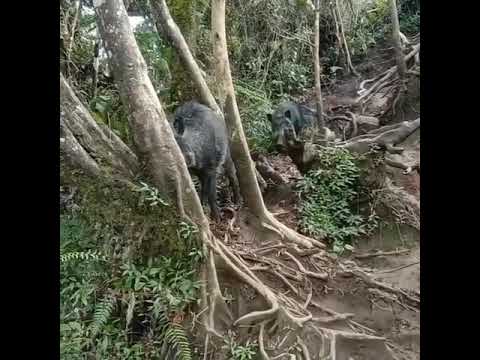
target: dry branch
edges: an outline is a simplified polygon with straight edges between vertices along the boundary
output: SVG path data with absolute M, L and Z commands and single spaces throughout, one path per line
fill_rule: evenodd
M 402 254 L 407 253 L 411 250 L 408 249 L 400 249 L 402 250 L 388 251 L 385 252 L 381 251 L 370 253 L 360 254 L 353 256 L 357 259 L 363 259 L 381 256 L 393 256 Z

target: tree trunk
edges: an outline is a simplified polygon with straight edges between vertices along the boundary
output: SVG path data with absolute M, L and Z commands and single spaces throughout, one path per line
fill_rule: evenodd
M 85 169 L 92 174 L 98 174 L 99 170 L 98 161 L 127 177 L 131 177 L 137 172 L 139 167 L 137 158 L 124 142 L 106 126 L 101 126 L 94 120 L 88 111 L 75 94 L 67 82 L 62 73 L 60 73 L 60 124 L 62 133 L 61 142 L 61 146 L 76 165 L 85 165 Z M 75 159 L 75 153 L 79 157 Z
M 156 187 L 176 200 L 177 209 L 181 217 L 188 217 L 204 231 L 208 231 L 208 222 L 205 216 L 183 157 L 175 140 L 170 126 L 148 75 L 146 63 L 141 54 L 130 26 L 128 16 L 123 3 L 118 0 L 107 0 L 96 4 L 95 10 L 97 17 L 97 24 L 105 47 L 109 55 L 109 62 L 113 71 L 115 80 L 119 89 L 121 99 L 130 114 L 129 123 L 133 133 L 133 138 L 138 154 L 153 182 Z
M 217 83 L 219 87 L 220 100 L 224 105 L 225 116 L 226 122 L 232 133 L 231 146 L 231 151 L 239 177 L 240 190 L 247 206 L 263 228 L 276 232 L 282 238 L 300 244 L 309 248 L 314 244 L 320 247 L 324 247 L 324 244 L 315 240 L 302 236 L 278 221 L 273 216 L 266 208 L 256 176 L 256 172 L 255 165 L 251 157 L 241 121 L 235 95 L 229 62 L 225 28 L 225 0 L 213 0 L 211 5 L 212 11 L 212 31 Z
M 392 38 L 396 56 L 397 70 L 400 78 L 403 79 L 406 73 L 406 65 L 402 48 L 400 36 L 400 28 L 399 24 L 397 7 L 396 0 L 390 0 L 390 4 L 392 27 Z
M 89 177 L 98 177 L 102 172 L 98 164 L 81 145 L 72 133 L 61 117 L 60 120 L 60 153 L 64 156 L 66 161 L 74 167 L 83 170 Z
M 325 122 L 323 116 L 323 103 L 321 89 L 321 79 L 320 56 L 320 34 L 319 30 L 320 18 L 320 0 L 315 0 L 315 21 L 314 28 L 315 38 L 314 61 L 315 85 L 315 94 L 317 114 L 317 127 L 318 131 L 323 131 L 325 126 Z
M 340 29 L 340 34 L 343 44 L 346 60 L 346 62 L 350 72 L 352 72 L 355 76 L 359 76 L 358 72 L 355 69 L 352 63 L 349 49 L 345 34 L 342 16 L 341 15 L 338 0 L 335 0 L 335 7 L 334 12 L 336 12 L 337 16 L 336 16 L 338 20 Z
M 200 97 L 200 102 L 217 112 L 223 119 L 223 115 L 207 85 L 201 70 L 197 64 L 182 33 L 170 14 L 168 7 L 165 0 L 150 0 L 153 15 L 156 23 L 157 28 L 169 42 L 172 47 L 174 47 L 180 58 L 184 67 L 190 74 L 191 79 L 195 85 Z
M 182 32 L 184 34 L 185 40 L 194 55 L 196 40 L 194 15 L 195 1 L 193 0 L 167 0 L 171 11 L 171 15 Z M 172 66 L 171 72 L 172 76 L 171 95 L 172 102 L 189 100 L 195 96 L 195 88 L 188 78 L 188 74 L 183 70 L 183 66 L 181 62 L 181 57 L 176 53 L 172 53 L 172 58 L 170 62 Z M 160 1 L 164 2 L 166 0 L 151 0 L 152 5 L 156 4 Z M 157 21 L 156 23 L 157 27 L 159 24 Z

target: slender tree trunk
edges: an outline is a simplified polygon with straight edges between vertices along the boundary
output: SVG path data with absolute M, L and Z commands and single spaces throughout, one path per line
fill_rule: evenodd
M 120 94 L 121 100 L 129 111 L 129 123 L 132 130 L 134 142 L 140 159 L 144 164 L 155 186 L 175 199 L 180 216 L 187 217 L 198 225 L 203 232 L 209 232 L 209 226 L 185 163 L 184 159 L 174 138 L 172 130 L 167 120 L 161 104 L 149 78 L 145 61 L 141 54 L 130 26 L 127 13 L 123 4 L 120 0 L 105 0 L 96 4 L 95 10 L 97 17 L 97 24 L 105 47 L 109 56 L 109 60 Z
M 232 155 L 236 165 L 239 176 L 240 189 L 247 206 L 256 216 L 262 217 L 266 210 L 261 192 L 256 177 L 256 172 L 254 163 L 251 158 L 239 113 L 233 86 L 233 82 L 231 76 L 225 33 L 225 0 L 212 0 L 212 15 L 211 15 L 215 62 L 218 90 L 225 113 L 225 119 L 232 133 L 231 146 Z
M 207 84 L 198 65 L 193 56 L 188 45 L 179 28 L 173 19 L 170 13 L 165 0 L 150 0 L 153 15 L 156 23 L 157 28 L 175 49 L 179 56 L 185 68 L 189 73 L 192 80 L 199 94 L 201 102 L 215 111 L 223 118 L 223 115 L 207 85 Z
M 319 31 L 320 15 L 320 0 L 315 0 L 315 20 L 314 29 L 315 37 L 314 60 L 315 86 L 315 95 L 317 115 L 317 125 L 318 131 L 323 132 L 325 125 L 323 114 L 323 103 L 321 89 L 321 79 L 320 56 L 320 35 Z
M 194 25 L 195 25 L 194 16 L 195 0 L 184 0 L 180 1 L 176 0 L 166 0 L 169 4 L 171 11 L 171 15 L 182 32 L 185 38 L 185 40 L 193 54 L 195 53 L 196 35 Z M 183 70 L 183 66 L 181 62 L 181 57 L 176 53 L 172 53 L 172 58 L 170 62 L 172 66 L 171 72 L 172 76 L 171 89 L 171 97 L 172 101 L 179 101 L 190 100 L 195 94 L 195 88 L 188 78 L 188 74 Z M 152 4 L 157 3 L 161 0 L 151 0 Z M 157 21 L 156 23 L 157 27 L 159 24 Z
M 325 247 L 321 242 L 302 236 L 278 221 L 274 217 L 266 208 L 256 176 L 255 164 L 251 158 L 247 142 L 241 121 L 236 100 L 230 68 L 229 62 L 225 28 L 225 0 L 212 0 L 211 10 L 212 30 L 214 52 L 216 73 L 221 102 L 224 106 L 226 123 L 232 131 L 231 150 L 237 171 L 241 193 L 248 208 L 264 229 L 268 229 L 278 234 L 281 238 L 310 248 L 314 244 L 320 247 Z
M 406 73 L 406 65 L 402 48 L 400 36 L 400 28 L 399 24 L 397 7 L 396 0 L 390 0 L 390 4 L 392 27 L 392 38 L 396 56 L 396 60 L 398 73 L 400 78 L 404 78 Z
M 350 53 L 347 42 L 344 29 L 343 20 L 340 12 L 338 0 L 335 0 L 335 10 L 339 24 L 340 29 L 340 33 L 343 44 L 346 60 L 346 62 L 350 72 L 352 72 L 355 76 L 359 75 L 355 69 L 352 63 Z

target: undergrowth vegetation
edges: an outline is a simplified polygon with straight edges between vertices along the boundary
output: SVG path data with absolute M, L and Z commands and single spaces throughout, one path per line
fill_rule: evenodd
M 108 236 L 108 228 L 97 218 L 94 222 L 78 213 L 62 214 L 60 227 L 61 277 L 60 307 L 61 311 L 61 359 L 74 359 L 96 358 L 105 359 L 192 359 L 193 354 L 187 333 L 182 325 L 184 315 L 190 306 L 196 302 L 200 285 L 197 276 L 199 263 L 202 259 L 202 252 L 195 247 L 196 227 L 179 221 L 176 234 L 178 241 L 188 243 L 187 252 L 165 256 L 161 255 L 144 259 L 125 256 L 125 248 L 119 252 L 117 234 Z M 140 191 L 142 200 L 148 207 L 168 206 L 151 187 L 144 184 Z
M 349 249 L 352 239 L 367 234 L 376 227 L 377 220 L 374 212 L 367 215 L 361 213 L 358 201 L 365 189 L 362 189 L 360 181 L 361 171 L 357 163 L 357 158 L 347 150 L 336 148 L 324 148 L 320 154 L 319 163 L 319 169 L 310 171 L 298 185 L 298 191 L 301 198 L 300 217 L 299 223 L 302 230 L 313 236 L 325 236 L 332 241 L 334 252 L 342 253 L 345 249 Z

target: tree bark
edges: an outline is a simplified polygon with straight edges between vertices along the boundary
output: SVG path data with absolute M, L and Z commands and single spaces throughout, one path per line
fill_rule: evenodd
M 153 15 L 156 23 L 157 28 L 175 49 L 179 56 L 185 69 L 190 73 L 190 76 L 199 94 L 200 102 L 209 107 L 223 118 L 223 115 L 207 85 L 207 84 L 198 65 L 193 56 L 188 45 L 179 28 L 173 19 L 170 13 L 165 0 L 150 0 Z
M 133 133 L 134 142 L 140 159 L 145 165 L 147 171 L 156 187 L 176 200 L 177 209 L 180 216 L 189 218 L 194 222 L 204 231 L 208 232 L 209 227 L 191 178 L 187 169 L 184 159 L 174 138 L 173 133 L 148 75 L 146 63 L 141 54 L 130 26 L 128 16 L 123 3 L 118 0 L 106 0 L 97 2 L 95 9 L 97 17 L 97 24 L 105 47 L 109 56 L 109 62 L 119 89 L 121 99 L 130 114 L 129 123 Z
M 92 177 L 99 176 L 102 172 L 98 164 L 87 152 L 77 140 L 68 127 L 63 119 L 60 117 L 60 147 L 61 155 L 65 156 L 65 160 L 71 164 L 75 168 L 81 169 L 88 175 Z
M 315 18 L 314 29 L 315 37 L 314 60 L 315 90 L 315 94 L 317 114 L 317 129 L 322 132 L 325 126 L 325 122 L 323 116 L 323 103 L 321 89 L 321 78 L 320 55 L 320 35 L 319 31 L 320 17 L 320 0 L 315 0 Z
M 399 24 L 397 7 L 396 0 L 390 0 L 390 4 L 392 27 L 392 38 L 396 56 L 397 70 L 400 78 L 403 79 L 406 73 L 406 65 L 402 48 L 400 36 L 400 28 Z

